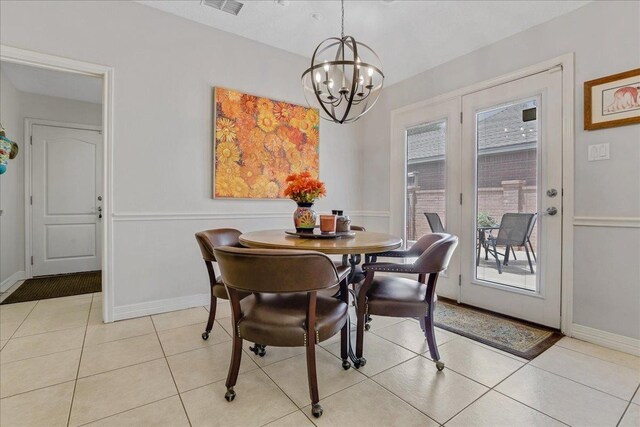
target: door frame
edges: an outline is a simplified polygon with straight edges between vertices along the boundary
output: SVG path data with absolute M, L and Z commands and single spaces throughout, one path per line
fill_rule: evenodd
M 574 52 L 565 54 L 482 82 L 476 83 L 396 109 L 391 111 L 390 142 L 390 203 L 389 232 L 397 232 L 398 224 L 404 223 L 404 204 L 393 203 L 404 196 L 404 180 L 393 175 L 392 171 L 405 170 L 403 149 L 405 142 L 400 143 L 396 130 L 400 115 L 412 110 L 456 98 L 546 71 L 562 66 L 562 213 L 561 306 L 561 332 L 571 337 L 573 320 L 573 280 L 574 256 L 573 252 L 574 240 L 573 220 L 574 216 L 574 170 L 575 144 L 574 127 L 575 77 Z
M 75 60 L 0 44 L 0 60 L 19 64 L 82 75 L 96 77 L 102 79 L 102 102 L 103 182 L 102 190 L 104 219 L 102 223 L 102 285 L 103 299 L 102 316 L 104 322 L 113 322 L 113 312 L 114 291 L 113 282 L 113 120 L 114 72 L 113 67 Z M 25 149 L 25 212 L 31 211 L 27 191 L 31 186 L 30 144 L 23 144 Z M 27 277 L 31 277 L 32 271 L 30 262 L 31 248 L 25 244 L 25 269 Z M 29 242 L 31 239 L 30 221 L 25 221 L 25 240 L 29 231 Z M 25 123 L 25 137 L 31 134 Z
M 33 277 L 33 266 L 30 259 L 33 255 L 33 206 L 30 199 L 33 192 L 32 183 L 33 179 L 32 160 L 32 137 L 34 125 L 97 131 L 102 134 L 102 126 L 90 125 L 75 123 L 55 121 L 32 118 L 25 118 L 24 129 L 24 184 L 24 226 L 25 248 L 25 279 L 29 279 Z M 106 176 L 103 168 L 102 175 L 104 180 Z

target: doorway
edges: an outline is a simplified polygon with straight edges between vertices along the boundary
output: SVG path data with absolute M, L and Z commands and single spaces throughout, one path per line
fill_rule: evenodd
M 64 243 L 65 233 L 57 233 L 64 236 L 62 241 L 46 247 L 48 235 L 44 234 L 45 248 L 51 254 L 50 259 L 64 258 L 85 249 L 85 253 L 77 258 L 93 258 L 94 265 L 97 264 L 98 272 L 82 273 L 91 276 L 89 281 L 101 282 L 104 296 L 102 300 L 102 319 L 107 322 L 112 321 L 113 291 L 111 285 L 111 233 L 112 221 L 111 217 L 112 175 L 111 169 L 112 119 L 112 100 L 113 72 L 112 68 L 25 50 L 3 45 L 0 56 L 1 62 L 15 68 L 29 69 L 27 73 L 18 73 L 19 78 L 24 78 L 45 72 L 56 73 L 64 79 L 62 86 L 52 84 L 50 79 L 36 79 L 40 90 L 46 91 L 56 87 L 66 88 L 77 94 L 85 92 L 82 85 L 68 85 L 72 81 L 92 81 L 91 85 L 97 89 L 98 102 L 97 125 L 84 125 L 95 122 L 85 120 L 87 111 L 80 109 L 73 110 L 81 116 L 77 119 L 67 114 L 71 111 L 63 108 L 57 111 L 62 116 L 56 117 L 37 114 L 22 115 L 25 118 L 42 117 L 46 119 L 36 124 L 43 126 L 90 131 L 98 136 L 99 144 L 95 146 L 97 158 L 96 165 L 101 171 L 93 180 L 101 200 L 102 216 L 96 224 L 95 247 L 95 255 L 90 255 L 86 249 L 88 239 L 74 247 L 79 240 L 76 236 Z M 32 235 L 31 200 L 31 142 L 29 137 L 33 120 L 29 121 L 20 118 L 22 124 L 12 127 L 22 143 L 20 157 L 30 159 L 20 166 L 23 194 L 21 212 L 22 224 L 18 230 L 24 245 L 23 249 L 14 249 L 22 252 L 18 255 L 23 259 L 22 271 L 14 276 L 18 278 L 12 286 L 3 287 L 3 291 L 7 289 L 13 290 L 21 285 L 22 279 L 28 279 L 42 272 L 31 268 L 32 241 L 38 237 Z M 74 266 L 71 270 L 84 271 L 95 268 L 95 266 L 86 265 L 82 267 Z M 8 304 L 9 297 L 8 292 L 3 295 L 2 302 Z M 71 216 L 81 218 L 80 212 L 71 212 Z M 84 287 L 87 280 L 82 279 L 78 285 Z M 62 178 L 54 173 L 46 178 Z M 38 107 L 45 108 L 45 104 L 35 103 Z M 47 93 L 53 97 L 62 97 L 54 93 Z M 58 203 L 70 195 L 65 193 Z M 49 159 L 49 163 L 58 163 L 53 159 Z M 84 230 L 85 237 L 91 234 Z M 76 235 L 83 234 L 80 229 Z M 79 186 L 76 180 L 74 188 Z M 48 270 L 41 274 L 50 274 Z M 91 225 L 84 224 L 85 229 Z M 63 277 L 59 275 L 46 277 Z
M 569 93 L 563 90 L 567 72 L 558 63 L 573 64 L 568 57 L 500 78 L 395 111 L 392 116 L 391 187 L 391 231 L 404 235 L 408 245 L 426 233 L 442 230 L 459 236 L 460 244 L 443 281 L 438 284 L 437 294 L 465 304 L 568 332 L 571 282 L 570 230 L 566 225 L 566 210 L 572 211 L 571 201 L 564 202 L 563 189 L 571 191 L 572 155 L 573 144 L 566 123 L 570 123 L 572 106 Z M 401 210 L 397 206 L 399 192 L 404 198 Z M 398 170 L 401 163 L 404 174 L 400 183 Z M 563 240 L 569 242 L 569 248 L 563 246 Z

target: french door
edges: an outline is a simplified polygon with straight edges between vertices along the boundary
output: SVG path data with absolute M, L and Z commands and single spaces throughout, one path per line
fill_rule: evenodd
M 474 306 L 560 329 L 562 188 L 562 72 L 560 67 L 465 95 L 395 113 L 392 118 L 391 183 L 391 232 L 403 235 L 408 245 L 423 235 L 441 228 L 459 237 L 459 246 L 443 278 L 439 280 L 437 294 Z
M 461 161 L 463 195 L 461 206 L 461 275 L 460 302 L 560 329 L 562 200 L 562 72 L 560 67 L 461 97 L 463 115 Z
M 427 233 L 433 231 L 429 224 L 428 215 L 440 222 L 447 233 L 459 234 L 460 213 L 458 195 L 460 191 L 459 165 L 460 159 L 460 98 L 416 108 L 396 116 L 393 121 L 395 138 L 394 143 L 396 150 L 392 150 L 392 165 L 398 165 L 402 174 L 392 173 L 392 192 L 395 196 L 391 206 L 392 232 L 403 237 L 408 246 Z M 454 255 L 447 271 L 440 276 L 438 283 L 438 295 L 453 299 L 458 299 L 460 255 L 459 250 Z M 400 199 L 400 194 L 404 194 L 404 200 Z M 395 192 L 395 188 L 404 190 Z

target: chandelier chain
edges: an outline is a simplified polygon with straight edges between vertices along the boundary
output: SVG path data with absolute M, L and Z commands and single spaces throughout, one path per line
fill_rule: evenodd
M 344 38 L 344 0 L 341 0 L 341 38 L 345 39 Z

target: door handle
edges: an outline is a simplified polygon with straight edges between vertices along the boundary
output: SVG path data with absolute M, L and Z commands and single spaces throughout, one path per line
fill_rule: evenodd
M 544 213 L 544 214 L 552 216 L 556 215 L 558 213 L 558 209 L 555 207 L 548 207 Z

